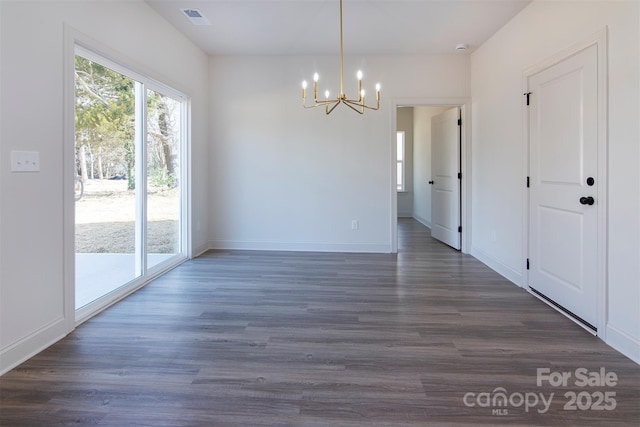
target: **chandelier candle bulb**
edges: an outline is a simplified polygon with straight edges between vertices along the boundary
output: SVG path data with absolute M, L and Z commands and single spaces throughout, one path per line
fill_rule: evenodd
M 305 100 L 306 96 L 307 81 L 306 80 L 302 82 L 302 95 L 303 101 Z

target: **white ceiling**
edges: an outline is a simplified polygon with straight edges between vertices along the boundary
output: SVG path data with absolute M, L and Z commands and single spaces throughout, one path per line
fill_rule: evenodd
M 287 55 L 333 55 L 339 53 L 339 0 L 145 0 L 149 5 L 208 54 Z M 343 0 L 344 55 L 357 54 L 379 55 L 390 54 L 440 54 L 453 53 L 456 44 L 465 43 L 469 45 L 467 52 L 471 52 L 485 41 L 515 15 L 529 4 L 530 0 Z M 210 21 L 211 26 L 194 26 L 182 12 L 182 8 L 197 9 Z

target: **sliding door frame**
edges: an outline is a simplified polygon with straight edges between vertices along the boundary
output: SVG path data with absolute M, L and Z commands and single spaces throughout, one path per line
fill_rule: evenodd
M 64 316 L 67 327 L 67 333 L 71 332 L 76 326 L 146 285 L 150 281 L 192 257 L 191 246 L 191 184 L 189 171 L 191 167 L 190 145 L 190 100 L 184 93 L 140 71 L 144 69 L 133 61 L 73 29 L 65 25 L 63 117 L 64 125 L 64 145 L 63 149 L 64 161 L 63 191 L 64 210 L 63 243 L 64 273 Z M 75 203 L 73 189 L 75 174 L 75 85 L 74 75 L 76 54 L 98 63 L 134 80 L 136 89 L 136 182 L 144 183 L 136 193 L 136 204 L 142 208 L 136 210 L 136 273 L 141 272 L 141 275 L 104 297 L 77 310 L 75 308 Z M 147 179 L 146 148 L 146 108 L 147 90 L 151 90 L 180 102 L 180 209 L 180 235 L 178 253 L 169 259 L 147 269 L 146 231 L 146 185 Z

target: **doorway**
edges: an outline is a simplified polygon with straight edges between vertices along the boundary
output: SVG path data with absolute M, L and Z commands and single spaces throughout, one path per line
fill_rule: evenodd
M 186 151 L 186 100 L 182 94 L 136 73 L 87 49 L 77 46 L 75 50 L 75 187 L 75 300 L 76 320 L 86 318 L 141 286 L 150 278 L 186 259 L 186 237 L 184 220 L 186 216 L 184 159 Z
M 450 100 L 429 100 L 406 102 L 397 101 L 395 105 L 394 138 L 393 150 L 394 156 L 393 176 L 397 177 L 395 182 L 393 198 L 395 203 L 394 209 L 395 215 L 392 219 L 392 245 L 397 252 L 397 218 L 409 217 L 418 221 L 433 231 L 434 225 L 433 209 L 441 206 L 443 200 L 438 201 L 438 196 L 449 193 L 440 188 L 437 196 L 433 198 L 434 185 L 429 183 L 436 181 L 432 174 L 442 172 L 433 169 L 432 160 L 432 119 L 448 110 L 453 110 L 448 114 L 456 116 L 452 123 L 457 151 L 451 157 L 455 171 L 453 185 L 457 185 L 458 193 L 454 198 L 458 203 L 454 214 L 448 215 L 451 211 L 449 205 L 438 212 L 447 212 L 449 219 L 454 218 L 455 226 L 446 223 L 448 228 L 452 228 L 455 242 L 446 243 L 468 254 L 470 233 L 469 206 L 470 188 L 467 179 L 470 175 L 470 159 L 468 152 L 467 136 L 470 129 L 470 118 L 468 112 L 471 104 L 465 99 L 452 99 Z M 406 163 L 402 169 L 404 177 L 401 173 L 399 157 L 402 152 Z M 436 215 L 435 227 L 441 226 L 446 224 Z M 404 150 L 400 149 L 401 140 L 404 139 Z M 443 154 L 435 148 L 436 155 Z M 439 179 L 439 184 L 443 184 L 445 180 Z M 400 133 L 404 133 L 404 138 L 399 137 Z M 401 187 L 403 178 L 405 184 Z

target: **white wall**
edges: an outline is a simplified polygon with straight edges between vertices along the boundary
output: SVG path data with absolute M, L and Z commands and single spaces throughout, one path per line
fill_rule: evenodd
M 436 115 L 448 109 L 450 107 L 430 107 L 422 106 L 420 107 L 414 107 L 414 157 L 413 161 L 414 165 L 413 202 L 413 217 L 425 225 L 431 227 L 431 186 L 427 183 L 434 178 L 431 175 L 431 118 Z
M 0 373 L 65 335 L 75 320 L 66 318 L 64 303 L 63 248 L 64 234 L 70 231 L 63 228 L 63 151 L 66 143 L 63 139 L 64 116 L 63 59 L 65 48 L 64 24 L 131 60 L 127 64 L 192 96 L 193 210 L 194 231 L 200 223 L 200 231 L 194 232 L 193 245 L 195 252 L 207 246 L 207 222 L 208 96 L 204 88 L 208 83 L 208 57 L 142 2 L 58 2 L 4 1 L 0 3 L 1 74 L 0 184 L 1 188 L 0 263 Z M 9 157 L 11 150 L 31 150 L 40 152 L 41 172 L 26 174 L 9 173 Z
M 399 217 L 413 217 L 414 171 L 414 141 L 413 107 L 399 107 L 397 110 L 397 131 L 405 131 L 405 191 L 397 193 L 397 213 Z
M 526 143 L 523 130 L 522 78 L 524 70 L 608 27 L 609 66 L 609 145 L 608 290 L 606 296 L 608 304 L 608 316 L 605 341 L 640 363 L 640 211 L 639 138 L 638 120 L 640 116 L 639 99 L 639 3 L 635 1 L 624 2 L 592 1 L 577 2 L 563 1 L 535 1 L 472 54 L 473 142 L 473 241 L 472 254 L 520 285 L 524 285 L 523 257 L 525 215 L 523 211 Z
M 308 82 L 316 69 L 320 74 L 320 90 L 329 89 L 335 94 L 338 83 L 338 57 L 288 57 L 224 56 L 211 58 L 211 169 L 210 174 L 211 246 L 229 248 L 390 252 L 392 245 L 391 226 L 394 189 L 392 141 L 395 136 L 393 99 L 468 97 L 470 93 L 469 57 L 454 54 L 440 57 L 412 57 L 394 56 L 345 58 L 345 91 L 351 95 L 356 87 L 355 72 L 359 68 L 363 69 L 365 87 L 370 93 L 377 80 L 382 84 L 382 105 L 380 111 L 368 111 L 362 117 L 342 105 L 327 117 L 321 109 L 302 109 L 300 83 L 305 78 Z M 360 230 L 351 230 L 351 222 L 355 219 L 360 221 Z

